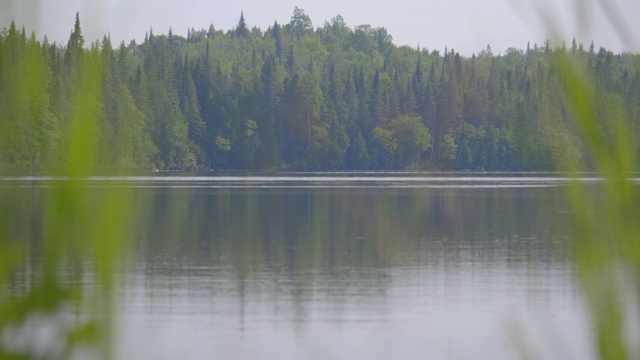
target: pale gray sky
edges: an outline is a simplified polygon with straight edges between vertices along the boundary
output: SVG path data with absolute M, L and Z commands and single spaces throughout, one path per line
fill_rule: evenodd
M 509 47 L 524 48 L 528 42 L 542 44 L 547 37 L 547 19 L 552 18 L 569 46 L 571 38 L 575 37 L 586 46 L 593 40 L 596 46 L 604 46 L 615 51 L 631 50 L 639 53 L 640 21 L 635 20 L 640 14 L 640 0 L 394 0 L 157 0 L 0 0 L 0 28 L 7 28 L 13 18 L 18 26 L 25 26 L 30 33 L 33 29 L 40 40 L 46 33 L 50 41 L 66 44 L 74 22 L 75 13 L 79 11 L 84 35 L 87 41 L 94 41 L 109 32 L 114 43 L 135 39 L 140 42 L 151 26 L 156 34 L 167 33 L 170 26 L 176 34 L 186 35 L 188 28 L 202 29 L 212 24 L 218 29 L 226 30 L 235 26 L 242 10 L 249 27 L 258 26 L 264 30 L 276 20 L 282 24 L 288 23 L 295 6 L 305 9 L 316 28 L 339 13 L 350 27 L 362 24 L 386 27 L 393 36 L 396 44 L 443 50 L 446 46 L 467 55 L 481 50 L 490 44 L 495 52 L 502 52 Z M 626 34 L 630 39 L 622 40 L 608 21 L 601 6 L 602 2 L 614 4 L 620 15 L 615 24 L 627 24 Z M 582 11 L 577 9 L 575 4 L 582 4 L 589 27 L 581 26 L 576 15 Z

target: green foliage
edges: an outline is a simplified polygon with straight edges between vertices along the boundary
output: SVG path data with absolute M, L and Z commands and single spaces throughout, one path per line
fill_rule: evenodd
M 637 355 L 636 343 L 629 338 L 630 319 L 635 319 L 634 312 L 637 308 L 638 290 L 637 281 L 640 275 L 640 246 L 638 239 L 640 224 L 637 219 L 640 212 L 640 193 L 638 184 L 629 178 L 637 166 L 638 135 L 632 130 L 638 121 L 623 110 L 621 98 L 610 93 L 610 81 L 599 81 L 581 72 L 571 57 L 563 52 L 557 52 L 552 59 L 558 68 L 557 75 L 568 110 L 575 121 L 575 125 L 592 162 L 591 165 L 604 180 L 600 190 L 595 193 L 578 184 L 569 187 L 569 196 L 573 208 L 576 236 L 575 260 L 579 276 L 586 294 L 593 323 L 594 337 L 601 359 L 627 359 Z M 571 170 L 578 171 L 584 169 L 577 164 Z M 602 50 L 597 58 L 608 57 Z M 629 299 L 634 299 L 635 303 L 629 303 Z M 601 279 L 594 284 L 594 279 Z
M 640 133 L 640 75 L 638 54 L 613 54 L 605 49 L 586 51 L 577 44 L 569 51 L 534 45 L 526 51 L 510 48 L 502 55 L 493 53 L 489 47 L 470 59 L 446 48 L 443 53 L 395 45 L 386 29 L 362 25 L 350 28 L 339 15 L 314 31 L 309 15 L 297 7 L 287 25 L 274 24 L 268 31 L 249 30 L 242 13 L 237 27 L 225 33 L 210 26 L 209 31 L 190 29 L 187 36 L 150 34 L 144 43 L 112 48 L 108 36 L 91 50 L 85 49 L 79 14 L 66 48 L 29 39 L 13 25 L 0 36 L 0 117 L 6 124 L 2 168 L 18 172 L 62 171 L 70 160 L 67 135 L 74 125 L 71 96 L 81 83 L 82 66 L 80 61 L 86 52 L 99 52 L 103 65 L 101 90 L 95 115 L 98 120 L 90 135 L 95 141 L 93 168 L 105 171 L 123 167 L 134 169 L 350 169 L 423 167 L 445 169 L 527 170 L 549 170 L 583 163 L 592 170 L 597 153 L 585 149 L 585 141 L 580 138 L 563 94 L 564 84 L 554 60 L 555 54 L 565 54 L 581 75 L 594 83 L 594 131 L 604 134 L 607 148 L 618 147 L 617 131 L 605 123 L 628 117 L 636 120 L 628 131 Z M 425 149 L 421 131 L 404 131 L 421 123 L 431 138 Z M 399 148 L 392 149 L 383 133 L 375 128 L 390 130 Z
M 27 200 L 8 187 L 0 190 L 0 330 L 5 337 L 27 337 L 18 344 L 0 341 L 0 358 L 27 358 L 42 357 L 42 345 L 27 338 L 33 336 L 28 324 L 49 317 L 61 342 L 54 347 L 44 349 L 47 358 L 72 358 L 80 348 L 100 354 L 104 358 L 111 358 L 112 311 L 112 294 L 116 271 L 132 235 L 130 225 L 135 215 L 127 187 L 91 189 L 82 180 L 94 172 L 99 152 L 98 139 L 107 143 L 122 135 L 114 158 L 131 159 L 141 142 L 130 134 L 143 135 L 139 128 L 144 116 L 136 109 L 125 85 L 115 88 L 105 87 L 105 59 L 98 49 L 83 49 L 78 17 L 65 59 L 72 59 L 65 66 L 54 50 L 50 51 L 32 39 L 28 41 L 12 28 L 6 38 L 0 36 L 1 88 L 4 95 L 0 110 L 0 155 L 3 165 L 18 171 L 47 169 L 62 176 L 48 184 L 47 192 L 35 187 Z M 48 95 L 54 77 L 59 77 L 61 87 L 69 90 L 55 107 Z M 105 124 L 104 110 L 110 96 L 115 96 L 114 124 Z M 58 315 L 68 313 L 69 309 L 84 315 L 72 320 Z M 21 276 L 28 285 L 17 290 L 14 285 Z M 89 292 L 83 287 L 88 283 L 97 284 Z M 39 252 L 30 251 L 32 246 L 40 248 Z M 56 108 L 59 118 L 51 114 Z M 33 147 L 30 151 L 22 146 Z
M 248 35 L 249 31 L 245 21 L 243 12 L 241 12 L 241 15 L 237 26 L 236 27 L 235 32 L 238 37 L 245 37 Z
M 135 102 L 128 89 L 125 85 L 121 84 L 118 87 L 114 102 L 115 106 L 113 113 L 115 120 L 116 129 L 113 143 L 109 147 L 103 144 L 101 148 L 106 148 L 113 149 L 114 161 L 114 167 L 120 169 L 150 169 L 153 163 L 153 158 L 157 152 L 157 148 L 153 143 L 148 132 L 145 129 L 145 115 L 135 106 Z
M 122 172 L 127 169 L 271 168 L 286 167 L 337 169 L 402 168 L 421 166 L 461 169 L 510 170 L 595 170 L 606 179 L 598 197 L 578 185 L 569 187 L 578 242 L 576 262 L 588 295 L 598 347 L 602 358 L 627 358 L 630 352 L 625 335 L 627 309 L 621 306 L 626 282 L 636 283 L 640 275 L 639 216 L 640 196 L 637 184 L 626 178 L 638 168 L 640 125 L 640 57 L 636 54 L 618 54 L 572 44 L 571 51 L 535 46 L 525 52 L 510 48 L 504 55 L 494 54 L 490 47 L 469 59 L 451 51 L 438 52 L 395 46 L 386 29 L 362 25 L 350 29 L 339 15 L 316 32 L 304 10 L 296 8 L 289 24 L 265 32 L 247 29 L 243 12 L 235 31 L 190 31 L 187 38 L 150 34 L 145 42 L 113 49 L 108 38 L 86 49 L 78 13 L 67 46 L 37 42 L 12 25 L 0 34 L 0 171 L 4 173 L 51 173 L 67 176 L 45 198 L 25 202 L 4 189 L 0 190 L 0 330 L 24 325 L 35 312 L 54 314 L 64 306 L 84 307 L 83 289 L 59 278 L 71 266 L 78 281 L 94 277 L 101 287 L 90 308 L 103 310 L 89 318 L 60 327 L 66 340 L 63 353 L 51 357 L 69 357 L 76 347 L 108 339 L 114 270 L 125 251 L 134 212 L 126 187 L 89 192 L 80 179 L 99 171 Z M 32 262 L 30 288 L 8 293 L 12 278 Z M 43 243 L 42 259 L 30 259 L 25 236 Z M 11 225 L 24 219 L 41 225 L 31 234 L 19 234 Z M 0 357 L 27 358 L 33 356 L 32 349 L 0 349 Z M 90 270 L 73 262 L 83 256 L 93 256 Z M 595 276 L 612 279 L 594 288 L 589 282 Z M 109 354 L 109 345 L 102 347 L 106 358 Z
M 309 16 L 305 13 L 303 9 L 299 8 L 296 6 L 290 21 L 289 26 L 292 34 L 299 36 L 303 35 L 313 30 L 312 23 Z
M 393 131 L 377 127 L 372 130 L 371 138 L 374 145 L 371 152 L 379 167 L 386 168 L 392 166 L 392 160 L 395 155 L 396 150 L 398 146 L 397 139 L 393 135 Z
M 226 139 L 221 136 L 217 136 L 215 140 L 215 143 L 219 151 L 220 151 L 225 153 L 230 151 L 231 149 L 230 140 Z
M 443 139 L 442 142 L 441 160 L 446 167 L 447 168 L 452 167 L 452 164 L 456 159 L 458 151 L 458 146 L 455 142 L 454 137 L 449 134 L 446 134 Z
M 421 122 L 419 117 L 415 116 L 407 116 L 403 115 L 393 120 L 390 125 L 394 140 L 397 145 L 395 152 L 395 164 L 404 168 L 410 166 L 414 166 L 419 164 L 422 156 L 431 146 L 431 136 L 427 128 Z

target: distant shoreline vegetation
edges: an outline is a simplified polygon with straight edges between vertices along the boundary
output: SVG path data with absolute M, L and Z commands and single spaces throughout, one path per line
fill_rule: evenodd
M 296 8 L 288 25 L 275 23 L 266 30 L 247 27 L 243 13 L 235 29 L 224 32 L 211 26 L 206 30 L 189 30 L 186 38 L 173 34 L 159 35 L 150 30 L 143 43 L 111 44 L 109 37 L 85 47 L 78 14 L 67 46 L 38 41 L 14 24 L 0 33 L 0 172 L 54 173 L 66 169 L 75 148 L 69 144 L 70 132 L 83 130 L 82 123 L 89 116 L 96 122 L 85 134 L 95 153 L 89 154 L 95 171 L 123 170 L 278 170 L 440 169 L 445 170 L 564 170 L 578 164 L 588 170 L 593 162 L 575 126 L 557 74 L 554 55 L 562 52 L 593 85 L 599 101 L 590 105 L 597 117 L 608 146 L 616 147 L 616 136 L 606 122 L 624 118 L 636 139 L 640 137 L 640 54 L 620 54 L 575 43 L 559 47 L 533 45 L 524 50 L 508 49 L 504 55 L 494 55 L 489 47 L 476 55 L 465 57 L 452 50 L 436 51 L 395 45 L 385 29 L 362 25 L 350 29 L 339 15 L 316 29 L 302 9 Z M 77 112 L 78 105 L 90 100 L 93 111 Z

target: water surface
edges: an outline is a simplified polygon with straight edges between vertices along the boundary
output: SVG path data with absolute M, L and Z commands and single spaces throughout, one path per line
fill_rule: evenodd
M 507 174 L 413 173 L 325 173 L 229 174 L 221 176 L 92 177 L 82 181 L 91 188 L 133 187 L 137 216 L 135 243 L 127 257 L 116 296 L 117 312 L 116 358 L 183 359 L 361 358 L 374 359 L 474 358 L 509 359 L 523 351 L 563 358 L 593 358 L 589 330 L 570 260 L 571 246 L 570 209 L 563 199 L 567 186 L 578 181 L 596 187 L 600 180 L 589 176 L 578 179 L 542 173 Z M 3 178 L 0 186 L 15 187 L 36 197 L 68 179 L 52 178 Z

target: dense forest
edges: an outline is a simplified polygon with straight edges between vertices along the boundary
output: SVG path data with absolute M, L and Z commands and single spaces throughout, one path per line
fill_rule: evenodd
M 143 43 L 113 45 L 108 36 L 92 44 L 85 44 L 78 15 L 66 46 L 39 40 L 14 24 L 0 33 L 0 170 L 36 173 L 64 169 L 74 149 L 66 140 L 73 131 L 86 131 L 87 140 L 95 143 L 95 169 L 168 170 L 247 169 L 261 170 L 390 169 L 551 170 L 573 162 L 590 162 L 562 93 L 553 58 L 561 52 L 593 83 L 599 103 L 590 104 L 598 115 L 602 134 L 613 148 L 616 144 L 615 122 L 624 121 L 640 136 L 640 54 L 618 54 L 573 42 L 569 46 L 529 45 L 523 50 L 510 48 L 503 54 L 493 54 L 490 46 L 468 58 L 451 49 L 433 50 L 395 45 L 386 29 L 362 25 L 350 28 L 339 15 L 316 29 L 303 9 L 296 8 L 288 25 L 275 23 L 267 29 L 249 28 L 242 13 L 236 27 L 225 32 L 212 26 L 202 30 L 190 29 L 185 39 L 169 30 L 165 36 L 148 31 Z M 94 128 L 79 126 L 88 116 L 96 119 Z M 80 112 L 73 110 L 79 102 L 94 104 Z

